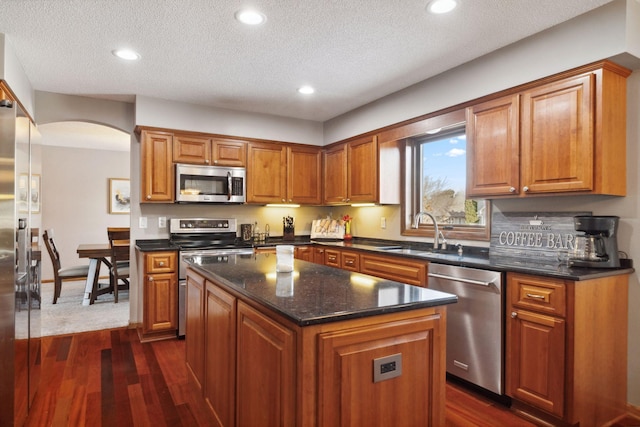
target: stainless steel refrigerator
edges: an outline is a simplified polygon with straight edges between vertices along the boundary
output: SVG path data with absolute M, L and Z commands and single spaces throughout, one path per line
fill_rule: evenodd
M 40 375 L 40 286 L 38 249 L 32 245 L 31 227 L 33 207 L 32 181 L 34 177 L 31 161 L 31 136 L 36 133 L 33 125 L 17 103 L 5 99 L 0 101 L 0 381 L 0 426 L 23 425 L 37 389 Z

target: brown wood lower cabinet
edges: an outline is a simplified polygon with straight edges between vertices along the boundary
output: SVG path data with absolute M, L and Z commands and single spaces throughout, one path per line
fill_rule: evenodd
M 189 372 L 201 389 L 218 426 L 323 426 L 330 427 L 374 425 L 444 425 L 446 308 L 434 307 L 301 327 L 230 289 L 204 278 L 192 270 L 188 270 L 187 302 L 196 308 L 187 307 L 188 324 L 204 325 L 204 333 L 186 334 L 186 350 Z M 399 356 L 402 366 L 401 374 L 397 377 L 376 382 L 373 377 L 375 359 Z M 194 367 L 203 361 L 204 374 Z M 192 319 L 191 313 L 201 315 L 202 319 Z M 201 290 L 203 282 L 207 298 Z
M 236 397 L 236 426 L 278 426 L 287 427 L 296 425 L 296 369 L 295 332 L 275 321 L 240 300 L 237 305 L 237 350 Z
M 523 415 L 541 419 L 554 425 L 562 424 L 586 426 L 602 426 L 625 413 L 627 388 L 627 334 L 628 274 L 581 281 L 572 281 L 513 273 L 507 273 L 506 393 L 513 398 L 513 408 Z
M 319 399 L 323 404 L 319 416 L 318 426 L 396 426 L 445 425 L 440 423 L 429 423 L 434 421 L 432 409 L 427 402 L 440 398 L 444 405 L 444 395 L 433 395 L 432 385 L 440 380 L 438 370 L 430 371 L 440 363 L 441 354 L 433 354 L 432 350 L 439 340 L 438 318 L 427 316 L 421 319 L 416 319 L 409 324 L 404 322 L 395 322 L 329 332 L 319 334 Z M 402 375 L 392 380 L 373 382 L 371 361 L 390 355 L 400 355 Z
M 391 256 L 368 253 L 347 248 L 324 247 L 320 245 L 313 247 L 314 254 L 313 258 L 302 255 L 296 255 L 297 258 L 329 266 L 357 272 L 413 285 L 427 287 L 427 278 L 428 262 L 399 256 Z
M 205 399 L 219 426 L 234 426 L 236 414 L 234 410 L 235 397 L 236 363 L 236 314 L 237 306 L 235 297 L 207 281 L 206 286 L 206 292 L 204 340 L 204 354 L 201 353 L 201 357 L 207 357 L 204 361 L 205 373 L 205 379 L 203 392 Z
M 360 267 L 359 271 L 362 273 L 397 281 L 418 286 L 427 286 L 427 268 L 428 262 L 424 261 L 418 261 L 400 257 L 387 256 L 363 254 L 360 258 Z
M 306 261 L 314 262 L 314 249 L 312 246 L 306 245 L 303 245 L 299 246 L 295 246 L 294 255 L 295 259 L 300 259 Z
M 143 322 L 141 339 L 148 340 L 175 337 L 177 329 L 177 303 L 178 287 L 177 254 L 174 250 L 165 252 L 147 252 L 143 254 L 144 269 L 143 282 Z
M 197 387 L 202 390 L 204 378 L 204 314 L 205 282 L 204 278 L 198 275 L 188 274 L 186 278 L 186 284 L 187 288 L 186 293 L 186 321 L 185 336 L 189 336 L 189 345 L 186 346 L 186 352 L 185 356 L 187 368 L 190 374 L 195 381 Z

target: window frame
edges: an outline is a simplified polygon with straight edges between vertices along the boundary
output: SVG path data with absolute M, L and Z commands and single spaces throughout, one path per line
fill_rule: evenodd
M 426 119 L 422 127 L 425 131 L 421 134 L 410 137 L 403 140 L 402 173 L 402 185 L 403 191 L 401 205 L 402 220 L 401 225 L 401 235 L 413 237 L 434 237 L 434 224 L 420 224 L 418 229 L 413 228 L 414 215 L 421 210 L 421 188 L 422 184 L 415 175 L 420 173 L 419 165 L 421 160 L 419 141 L 423 141 L 427 130 L 441 128 L 452 128 L 462 126 L 465 121 L 465 109 Z M 447 240 L 458 240 L 489 241 L 491 233 L 491 204 L 489 199 L 483 199 L 486 204 L 486 221 L 484 226 L 437 224 Z M 465 172 L 469 168 L 465 165 Z

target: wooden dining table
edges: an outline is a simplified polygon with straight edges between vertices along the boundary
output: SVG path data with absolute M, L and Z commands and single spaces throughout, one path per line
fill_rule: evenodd
M 80 244 L 77 249 L 78 256 L 81 258 L 90 258 L 89 270 L 86 282 L 84 296 L 82 304 L 87 306 L 93 304 L 98 296 L 105 293 L 111 292 L 111 284 L 100 289 L 99 278 L 100 269 L 103 262 L 109 269 L 113 266 L 110 261 L 111 255 L 111 248 L 109 243 L 100 243 L 98 244 Z

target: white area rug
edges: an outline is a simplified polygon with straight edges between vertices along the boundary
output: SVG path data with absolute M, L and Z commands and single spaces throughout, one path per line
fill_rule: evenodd
M 76 281 L 72 282 L 63 282 L 61 294 L 56 303 L 52 305 L 54 283 L 43 283 L 41 289 L 42 297 L 41 328 L 42 336 L 60 335 L 128 326 L 130 316 L 128 291 L 119 291 L 119 301 L 116 305 L 112 294 L 100 295 L 93 305 L 86 306 L 82 305 L 84 295 L 85 281 Z

